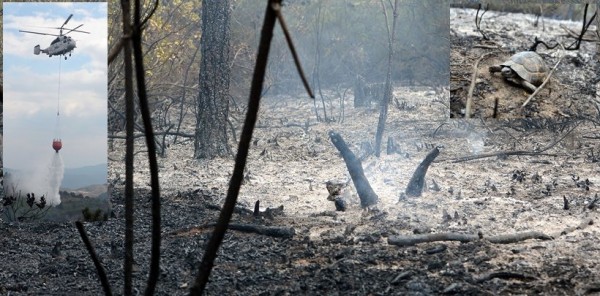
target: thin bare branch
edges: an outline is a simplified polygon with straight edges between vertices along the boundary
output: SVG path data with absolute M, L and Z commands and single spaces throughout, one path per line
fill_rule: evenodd
M 524 108 L 543 88 L 547 83 L 550 79 L 552 75 L 557 68 L 558 66 L 561 62 L 563 58 L 566 54 L 564 52 L 564 48 L 561 43 L 562 50 L 563 48 L 563 53 L 555 65 L 548 74 L 542 84 L 538 87 L 536 89 L 528 98 L 522 105 L 521 108 Z
M 478 72 L 478 66 L 482 59 L 489 55 L 496 54 L 497 50 L 492 52 L 486 53 L 479 57 L 473 66 L 473 71 L 472 75 L 471 82 L 468 92 L 466 105 L 465 118 L 469 118 L 471 117 L 472 105 L 472 98 L 473 92 L 475 85 Z
M 259 109 L 262 90 L 273 32 L 276 20 L 276 13 L 273 9 L 273 3 L 280 4 L 282 0 L 270 0 L 267 6 L 261 36 L 248 104 L 247 113 L 238 147 L 234 169 L 224 204 L 218 220 L 199 267 L 199 273 L 193 286 L 190 291 L 190 295 L 201 295 L 206 287 L 218 250 L 222 242 L 232 216 L 244 176 L 244 170 Z
M 294 62 L 298 72 L 302 80 L 304 86 L 310 98 L 315 99 L 315 97 L 309 85 L 306 77 L 303 70 L 298 56 L 285 21 L 281 12 L 281 5 L 277 3 L 273 3 L 272 8 L 275 13 L 284 33 L 284 35 L 290 50 L 293 57 Z
M 155 138 L 153 130 L 147 96 L 145 81 L 145 75 L 143 59 L 142 44 L 141 7 L 140 0 L 135 0 L 134 11 L 134 24 L 133 28 L 132 41 L 135 64 L 135 69 L 140 109 L 146 134 L 146 143 L 148 150 L 148 156 L 151 180 L 152 212 L 152 236 L 150 270 L 145 295 L 153 295 L 157 283 L 160 270 L 161 217 L 160 212 L 160 189 L 159 185 Z
M 125 160 L 125 233 L 124 251 L 125 253 L 124 260 L 124 295 L 128 296 L 133 295 L 132 281 L 133 263 L 134 262 L 133 251 L 134 233 L 133 228 L 134 220 L 133 215 L 134 211 L 133 190 L 134 150 L 134 123 L 133 78 L 133 67 L 131 45 L 128 38 L 126 42 L 122 42 L 124 54 L 125 96 L 126 147 Z M 132 30 L 130 22 L 130 13 L 131 5 L 129 0 L 121 0 L 122 12 L 123 34 L 129 36 Z M 109 106 L 112 106 L 109 100 Z
M 88 237 L 83 225 L 80 221 L 76 221 L 75 224 L 78 231 L 90 255 L 95 266 L 103 288 L 106 295 L 112 295 L 111 288 L 105 271 L 99 260 L 95 251 Z

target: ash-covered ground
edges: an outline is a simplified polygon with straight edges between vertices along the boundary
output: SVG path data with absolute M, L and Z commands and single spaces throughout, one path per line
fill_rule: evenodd
M 463 119 L 470 88 L 472 87 L 472 118 L 492 118 L 496 100 L 498 105 L 496 118 L 504 119 L 525 118 L 568 118 L 582 115 L 593 116 L 599 100 L 595 97 L 598 65 L 596 39 L 595 26 L 591 26 L 579 48 L 575 50 L 568 50 L 574 43 L 582 27 L 582 21 L 570 21 L 540 18 L 532 14 L 486 11 L 481 18 L 479 31 L 475 25 L 476 9 L 450 9 L 451 70 L 451 116 Z M 531 94 L 517 85 L 508 82 L 498 73 L 490 73 L 489 66 L 502 64 L 517 52 L 528 51 L 534 44 L 536 39 L 548 45 L 538 44 L 535 50 L 543 59 L 548 69 L 549 82 L 525 105 Z M 474 68 L 475 64 L 477 73 L 473 82 Z M 593 14 L 589 13 L 588 20 Z
M 373 142 L 378 113 L 377 109 L 355 109 L 346 101 L 344 122 L 324 123 L 315 121 L 312 101 L 299 97 L 271 97 L 263 100 L 238 206 L 232 222 L 266 226 L 293 227 L 296 234 L 290 239 L 230 230 L 226 235 L 207 288 L 207 295 L 309 294 L 342 295 L 413 295 L 452 294 L 463 295 L 530 294 L 565 295 L 597 293 L 600 288 L 597 192 L 600 179 L 598 129 L 588 122 L 522 120 L 513 122 L 492 122 L 447 120 L 448 92 L 397 89 L 397 94 L 415 107 L 403 109 L 391 105 L 385 140 L 391 136 L 398 146 L 392 154 L 382 153 L 380 159 L 370 155 L 367 142 Z M 159 158 L 163 225 L 161 269 L 157 290 L 158 295 L 184 295 L 188 293 L 212 229 L 208 224 L 216 221 L 233 168 L 233 159 L 193 160 L 193 142 L 189 138 L 177 143 L 171 143 L 164 158 Z M 0 293 L 14 295 L 97 295 L 103 293 L 93 265 L 73 224 L 1 223 L 0 228 Z M 103 222 L 85 223 L 86 227 L 115 292 L 122 292 L 124 219 L 123 215 L 124 141 L 115 139 L 110 153 L 109 180 L 114 186 L 111 199 L 116 218 Z M 361 209 L 352 185 L 348 188 L 349 209 L 345 212 L 336 212 L 333 202 L 327 200 L 326 181 L 350 179 L 345 164 L 326 134 L 331 130 L 339 132 L 357 156 L 362 157 L 365 173 L 380 200 L 376 210 L 368 212 Z M 135 160 L 136 208 L 134 286 L 141 294 L 145 288 L 149 265 L 151 225 L 148 164 L 144 153 L 138 153 Z M 411 235 L 417 232 L 427 234 L 446 232 L 481 235 L 484 239 L 466 243 L 439 241 L 404 247 L 388 244 L 388 237 L 399 235 Z M 422 196 L 400 199 L 414 170 L 434 146 L 444 146 L 437 160 L 430 166 L 426 179 L 427 189 Z M 493 244 L 484 237 L 528 230 L 538 231 L 554 238 L 550 240 L 532 239 L 509 244 Z M 284 206 L 282 215 L 256 218 L 246 214 L 258 199 L 262 210 Z M 532 152 L 527 155 L 499 155 L 460 162 L 461 157 L 516 150 Z M 233 122 L 239 135 L 243 115 L 237 113 Z M 136 141 L 136 151 L 144 151 L 143 138 Z M 190 134 L 194 127 L 187 121 L 184 126 Z M 564 209 L 564 198 L 568 199 L 569 209 Z

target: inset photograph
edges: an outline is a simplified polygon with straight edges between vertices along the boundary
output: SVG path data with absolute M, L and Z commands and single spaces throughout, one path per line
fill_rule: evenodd
M 533 4 L 495 3 L 491 5 L 467 2 L 452 4 L 450 9 L 451 69 L 451 118 L 493 118 L 506 119 L 529 118 L 569 118 L 589 115 L 595 111 L 595 69 L 598 62 L 595 58 L 598 40 L 595 16 L 596 6 L 584 4 Z
M 3 92 L 7 94 L 7 101 L 4 105 L 4 137 L 3 142 L 4 168 L 4 189 L 2 219 L 8 222 L 91 220 L 106 219 L 109 208 L 107 189 L 107 20 L 107 3 L 4 3 L 3 12 Z

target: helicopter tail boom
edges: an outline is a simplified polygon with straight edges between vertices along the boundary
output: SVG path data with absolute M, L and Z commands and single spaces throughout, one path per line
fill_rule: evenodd
M 36 45 L 34 48 L 34 53 L 35 55 L 39 55 L 41 51 L 42 54 L 43 53 L 47 53 L 47 50 L 42 49 L 41 50 L 40 45 Z

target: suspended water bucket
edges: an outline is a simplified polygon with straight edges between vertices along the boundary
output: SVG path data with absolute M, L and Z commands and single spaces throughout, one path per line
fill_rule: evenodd
M 56 151 L 57 154 L 58 152 L 62 147 L 62 143 L 60 139 L 54 139 L 52 144 L 52 148 Z

